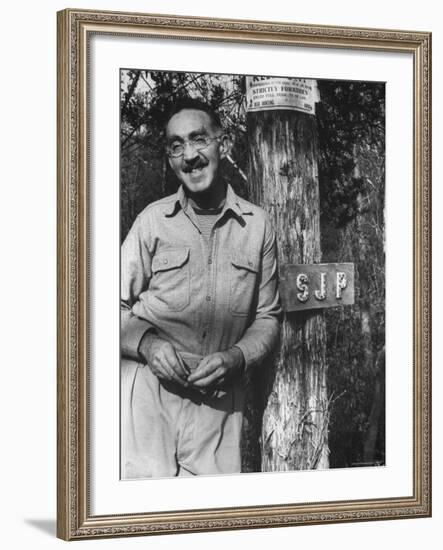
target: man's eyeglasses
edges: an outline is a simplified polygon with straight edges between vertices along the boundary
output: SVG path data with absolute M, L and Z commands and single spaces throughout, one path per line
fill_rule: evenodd
M 175 158 L 180 157 L 184 154 L 185 147 L 187 143 L 191 147 L 196 151 L 200 151 L 206 148 L 214 141 L 219 140 L 222 136 L 217 136 L 212 138 L 207 136 L 198 136 L 189 140 L 179 141 L 175 141 L 167 146 L 167 154 L 171 157 Z

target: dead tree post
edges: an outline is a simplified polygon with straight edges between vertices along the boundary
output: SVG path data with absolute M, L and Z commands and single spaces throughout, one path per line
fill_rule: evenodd
M 317 129 L 315 115 L 288 109 L 269 110 L 265 108 L 251 111 L 248 104 L 247 127 L 249 142 L 249 163 L 248 194 L 251 200 L 266 210 L 276 231 L 281 285 L 285 264 L 316 264 L 321 262 L 319 188 L 317 157 Z M 269 384 L 263 417 L 261 441 L 262 471 L 274 471 L 323 468 L 328 468 L 328 423 L 329 417 L 325 357 L 326 333 L 323 308 L 299 311 L 285 311 L 281 331 L 281 340 L 279 354 L 274 364 L 266 366 Z M 299 280 L 296 290 L 303 291 L 303 280 Z

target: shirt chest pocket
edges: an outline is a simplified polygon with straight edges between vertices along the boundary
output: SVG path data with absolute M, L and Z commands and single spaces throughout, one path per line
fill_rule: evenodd
M 189 305 L 190 297 L 190 279 L 189 256 L 190 252 L 189 247 L 172 248 L 172 247 L 157 252 L 153 258 L 151 268 L 152 272 L 152 276 L 149 287 L 149 293 L 151 300 L 151 305 L 155 308 L 173 311 L 181 311 Z
M 236 254 L 231 258 L 230 273 L 230 310 L 233 315 L 242 316 L 246 316 L 250 313 L 256 291 L 257 281 L 259 270 L 259 258 L 249 257 L 245 254 Z

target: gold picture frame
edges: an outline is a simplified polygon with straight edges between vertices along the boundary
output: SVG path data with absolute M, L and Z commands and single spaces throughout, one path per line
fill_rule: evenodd
M 106 537 L 176 533 L 404 518 L 431 516 L 431 354 L 431 243 L 431 33 L 423 32 L 304 25 L 285 23 L 188 17 L 68 9 L 58 13 L 58 219 L 58 471 L 57 478 L 58 490 L 57 533 L 64 540 Z M 256 506 L 173 511 L 95 516 L 90 513 L 88 447 L 88 335 L 89 317 L 88 262 L 89 171 L 88 164 L 88 43 L 93 34 L 117 35 L 130 37 L 175 38 L 202 41 L 232 42 L 407 53 L 413 55 L 414 131 L 413 156 L 413 276 L 414 286 L 413 305 L 413 445 L 413 496 L 378 499 L 273 505 L 260 503 Z

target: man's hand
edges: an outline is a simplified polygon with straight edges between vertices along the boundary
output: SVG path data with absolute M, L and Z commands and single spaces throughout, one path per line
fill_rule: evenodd
M 145 359 L 147 365 L 156 376 L 161 379 L 175 382 L 187 388 L 188 384 L 187 379 L 188 373 L 183 364 L 182 360 L 176 352 L 174 347 L 167 341 L 154 334 L 148 332 L 143 336 L 138 349 L 139 354 Z
M 199 389 L 203 389 L 209 387 L 218 387 L 231 378 L 243 368 L 244 362 L 244 356 L 239 347 L 235 347 L 223 352 L 217 352 L 207 356 L 202 359 L 197 368 L 193 373 L 189 375 L 188 380 L 189 384 Z

